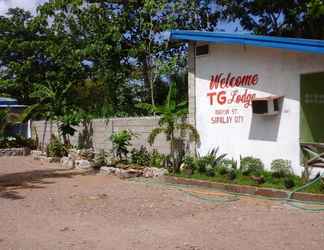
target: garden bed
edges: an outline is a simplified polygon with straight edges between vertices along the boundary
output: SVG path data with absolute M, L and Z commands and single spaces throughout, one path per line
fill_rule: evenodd
M 4 157 L 4 156 L 8 157 L 9 156 L 26 156 L 30 154 L 30 149 L 25 147 L 23 148 L 7 148 L 1 149 L 0 147 L 0 157 Z
M 251 185 L 241 184 L 237 183 L 239 179 L 235 183 L 225 182 L 226 181 L 221 182 L 218 177 L 213 177 L 203 176 L 204 179 L 197 177 L 202 177 L 202 175 L 196 174 L 189 176 L 185 176 L 182 174 L 178 174 L 175 176 L 165 176 L 164 179 L 165 181 L 178 184 L 193 185 L 201 186 L 205 187 L 214 188 L 231 192 L 254 195 L 259 195 L 276 198 L 287 198 L 289 193 L 293 190 L 286 190 L 272 187 L 268 184 L 256 185 Z M 311 187 L 302 192 L 298 192 L 294 194 L 292 198 L 295 199 L 305 201 L 324 201 L 324 193 L 320 193 L 320 190 L 315 187 Z

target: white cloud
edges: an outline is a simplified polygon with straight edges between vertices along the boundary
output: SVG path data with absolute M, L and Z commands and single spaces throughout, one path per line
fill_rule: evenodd
M 35 14 L 37 6 L 40 4 L 45 2 L 47 0 L 0 0 L 0 15 L 5 15 L 10 7 L 11 8 L 19 7 L 30 11 L 34 14 Z

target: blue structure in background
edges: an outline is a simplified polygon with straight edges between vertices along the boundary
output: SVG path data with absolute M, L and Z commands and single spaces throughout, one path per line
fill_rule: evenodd
M 303 39 L 297 38 L 276 37 L 272 36 L 266 36 L 245 34 L 241 34 L 218 32 L 195 31 L 187 30 L 171 30 L 170 35 L 170 40 L 175 40 L 192 41 L 213 43 L 217 44 L 242 45 L 246 45 L 269 48 L 282 49 L 298 52 L 321 54 L 324 54 L 324 40 Z

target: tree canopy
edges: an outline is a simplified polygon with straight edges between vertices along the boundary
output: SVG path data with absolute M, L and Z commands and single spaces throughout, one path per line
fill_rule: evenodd
M 274 1 L 264 0 L 260 1 L 240 0 L 233 1 L 223 0 L 138 0 L 134 1 L 74 0 L 50 0 L 39 7 L 35 16 L 21 8 L 9 9 L 7 15 L 0 17 L 0 94 L 17 98 L 21 103 L 32 105 L 41 103 L 44 107 L 55 103 L 35 93 L 48 88 L 55 93 L 61 89 L 66 90 L 60 100 L 64 100 L 64 108 L 71 113 L 80 111 L 96 117 L 113 116 L 125 116 L 146 114 L 143 110 L 137 108 L 136 103 L 145 102 L 158 106 L 162 104 L 168 92 L 170 81 L 176 82 L 179 101 L 185 101 L 187 97 L 186 62 L 187 44 L 167 40 L 167 31 L 173 29 L 216 30 L 219 22 L 236 21 L 247 31 L 258 34 L 313 38 L 323 38 L 324 6 L 322 0 L 296 0 Z M 49 114 L 38 112 L 38 118 L 45 118 Z M 60 116 L 61 110 L 55 116 Z M 51 110 L 60 110 L 52 107 Z

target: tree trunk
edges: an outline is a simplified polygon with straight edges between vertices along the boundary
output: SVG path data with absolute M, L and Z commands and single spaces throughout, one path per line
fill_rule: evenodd
M 154 84 L 151 77 L 151 65 L 150 65 L 148 56 L 145 56 L 143 62 L 143 73 L 144 83 L 145 87 L 149 89 L 151 101 L 151 103 L 154 107 L 155 106 L 154 93 Z

